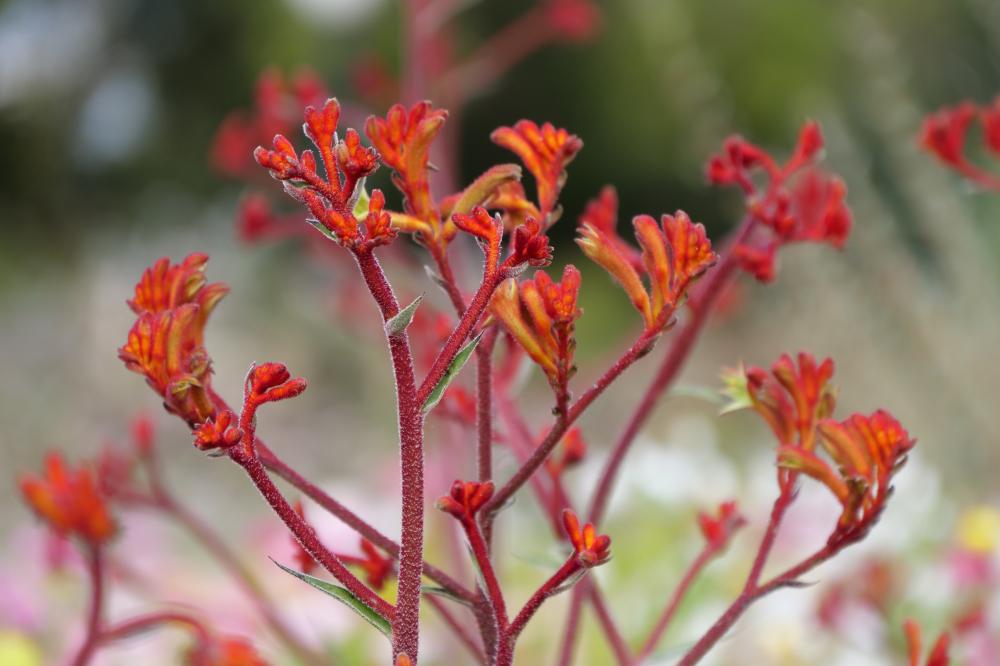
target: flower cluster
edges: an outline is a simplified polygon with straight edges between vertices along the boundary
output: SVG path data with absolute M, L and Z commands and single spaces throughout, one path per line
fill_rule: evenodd
M 740 513 L 736 501 L 727 501 L 720 504 L 717 508 L 714 515 L 706 512 L 699 512 L 697 519 L 700 530 L 707 544 L 714 550 L 721 550 L 725 548 L 736 531 L 746 525 L 746 518 Z
M 453 484 L 449 494 L 438 499 L 435 504 L 436 508 L 455 517 L 464 522 L 472 521 L 481 508 L 487 503 L 494 493 L 494 484 L 489 481 L 482 483 L 456 480 Z
M 842 422 L 830 417 L 835 405 L 834 391 L 828 384 L 835 370 L 829 358 L 818 364 L 812 356 L 801 353 L 797 363 L 785 354 L 773 365 L 770 373 L 760 368 L 751 368 L 746 371 L 748 393 L 754 408 L 767 421 L 779 443 L 777 457 L 782 487 L 788 487 L 795 479 L 790 473 L 802 473 L 824 484 L 842 505 L 843 509 L 838 525 L 830 538 L 830 545 L 851 543 L 864 537 L 879 517 L 891 492 L 891 479 L 904 462 L 914 442 L 896 419 L 882 409 L 869 416 L 855 413 Z M 818 454 L 817 443 L 833 461 L 833 467 Z
M 575 322 L 583 312 L 576 306 L 581 280 L 579 271 L 573 265 L 566 265 L 560 282 L 554 282 L 544 271 L 538 271 L 532 279 L 519 282 L 512 278 L 503 283 L 494 294 L 491 304 L 491 311 L 505 329 L 543 370 L 553 387 L 564 388 L 575 370 L 573 356 L 576 345 L 574 334 Z
M 110 540 L 117 532 L 117 525 L 110 512 L 105 498 L 101 492 L 93 470 L 85 465 L 75 469 L 68 467 L 62 456 L 53 452 L 46 455 L 44 474 L 40 477 L 25 475 L 20 480 L 20 489 L 25 500 L 35 513 L 60 535 L 77 537 L 91 546 L 98 546 Z
M 638 215 L 633 220 L 635 235 L 642 250 L 639 254 L 619 237 L 615 230 L 617 200 L 614 190 L 605 188 L 596 201 L 591 202 L 581 220 L 579 246 L 588 257 L 607 271 L 623 288 L 642 317 L 647 331 L 658 331 L 670 326 L 673 314 L 682 302 L 691 284 L 716 262 L 717 258 L 707 237 L 703 225 L 694 223 L 686 213 L 678 210 L 675 215 L 663 215 L 659 224 L 649 215 Z M 644 272 L 649 284 L 648 290 L 639 274 Z
M 991 104 L 979 105 L 967 100 L 953 107 L 943 108 L 925 118 L 919 138 L 922 147 L 937 157 L 939 161 L 988 189 L 1000 190 L 1000 175 L 981 168 L 968 158 L 966 145 L 968 132 L 977 119 L 981 125 L 983 132 L 982 140 L 984 148 L 994 157 L 1000 159 L 1000 95 Z
M 801 130 L 795 151 L 788 161 L 780 165 L 766 151 L 737 136 L 727 139 L 722 153 L 711 157 L 707 167 L 707 175 L 710 182 L 719 185 L 735 185 L 742 189 L 746 198 L 746 213 L 754 223 L 753 232 L 741 240 L 735 251 L 741 267 L 761 282 L 771 282 L 776 276 L 776 253 L 782 245 L 794 242 L 826 243 L 842 249 L 852 227 L 852 216 L 845 202 L 846 186 L 839 177 L 826 173 L 815 166 L 824 144 L 818 124 L 809 121 Z M 766 184 L 762 187 L 753 180 L 758 173 L 763 175 Z
M 162 397 L 167 410 L 178 415 L 193 426 L 213 416 L 215 411 L 210 395 L 211 363 L 203 345 L 205 325 L 210 314 L 219 301 L 230 289 L 223 283 L 207 283 L 204 273 L 208 255 L 195 253 L 187 256 L 181 264 L 171 264 L 167 258 L 162 258 L 145 271 L 135 290 L 135 297 L 127 303 L 138 316 L 128 335 L 127 343 L 119 349 L 119 357 L 129 369 L 145 376 L 148 384 Z

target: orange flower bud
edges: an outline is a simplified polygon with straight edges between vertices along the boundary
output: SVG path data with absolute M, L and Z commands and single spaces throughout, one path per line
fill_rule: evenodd
M 476 482 L 464 482 L 456 480 L 453 484 L 449 494 L 438 499 L 435 504 L 436 508 L 452 515 L 462 520 L 471 520 L 483 505 L 492 497 L 494 490 L 494 484 L 490 481 L 480 483 Z
M 583 145 L 581 140 L 564 129 L 557 129 L 550 123 L 545 123 L 540 127 L 530 120 L 521 120 L 512 127 L 500 127 L 491 134 L 491 138 L 495 143 L 512 151 L 519 156 L 526 167 L 536 179 L 540 211 L 544 222 L 549 223 L 548 216 L 554 211 L 558 197 L 566 179 L 565 168 L 574 158 Z
M 593 523 L 587 523 L 581 527 L 578 517 L 572 510 L 567 509 L 563 511 L 563 523 L 567 534 L 574 548 L 579 564 L 585 568 L 591 568 L 607 562 L 610 558 L 610 552 L 611 538 L 605 535 L 598 535 Z
M 53 452 L 46 456 L 43 477 L 23 476 L 20 480 L 20 489 L 25 500 L 32 510 L 62 536 L 76 536 L 95 546 L 110 540 L 117 532 L 117 526 L 112 518 L 104 497 L 100 493 L 92 469 L 82 466 L 75 470 L 68 467 L 60 454 Z

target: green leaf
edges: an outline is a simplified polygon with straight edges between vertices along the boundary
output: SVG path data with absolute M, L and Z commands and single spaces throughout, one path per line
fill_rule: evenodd
M 355 218 L 361 221 L 366 218 L 369 210 L 370 197 L 365 187 L 364 178 L 356 184 L 355 195 L 356 199 L 352 208 L 352 212 Z
M 444 374 L 427 397 L 423 405 L 422 410 L 425 414 L 435 407 L 438 402 L 440 401 L 449 385 L 462 369 L 478 345 L 486 330 L 484 330 L 462 347 L 452 360 Z
M 392 632 L 391 623 L 376 612 L 348 590 L 344 588 L 287 567 L 272 559 L 279 568 L 343 603 L 354 611 L 391 640 Z
M 416 310 L 424 295 L 422 293 L 412 302 L 387 321 L 384 326 L 386 335 L 391 337 L 401 335 L 412 321 Z
M 340 243 L 339 237 L 332 231 L 326 227 L 315 218 L 308 218 L 305 220 L 327 238 L 337 243 Z
M 685 397 L 692 398 L 718 405 L 722 405 L 726 402 L 725 397 L 717 390 L 704 386 L 688 384 L 678 384 L 669 391 L 670 395 L 676 397 Z
M 468 600 L 456 595 L 445 588 L 437 586 L 427 585 L 422 585 L 421 590 L 423 594 L 429 594 L 444 597 L 467 606 L 471 606 Z

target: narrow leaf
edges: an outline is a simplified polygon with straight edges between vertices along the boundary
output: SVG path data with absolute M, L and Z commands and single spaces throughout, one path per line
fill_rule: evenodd
M 272 559 L 277 566 L 286 572 L 302 580 L 317 589 L 333 597 L 350 608 L 391 640 L 392 630 L 391 623 L 376 612 L 353 594 L 349 590 L 287 567 Z
M 360 221 L 367 217 L 369 207 L 370 197 L 365 186 L 365 180 L 361 179 L 356 185 L 355 191 L 353 195 L 355 199 L 352 207 L 351 205 L 353 215 Z
M 423 297 L 422 293 L 412 302 L 387 321 L 384 324 L 386 335 L 391 337 L 401 335 L 412 321 L 416 310 Z
M 339 243 L 339 237 L 332 231 L 326 227 L 315 218 L 307 218 L 306 221 L 312 226 L 329 239 L 335 242 Z
M 483 330 L 463 347 L 459 351 L 452 360 L 444 374 L 427 397 L 422 408 L 423 413 L 427 413 L 436 406 L 443 396 L 450 383 L 458 374 L 467 362 L 478 345 L 486 330 Z

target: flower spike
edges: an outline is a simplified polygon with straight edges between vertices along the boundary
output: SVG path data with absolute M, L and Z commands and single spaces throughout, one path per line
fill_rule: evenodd
M 581 527 L 578 517 L 572 510 L 566 508 L 563 512 L 563 522 L 565 530 L 575 551 L 579 564 L 585 568 L 591 568 L 607 562 L 610 558 L 610 550 L 611 538 L 605 535 L 597 535 L 596 530 L 593 524 L 587 523 Z

